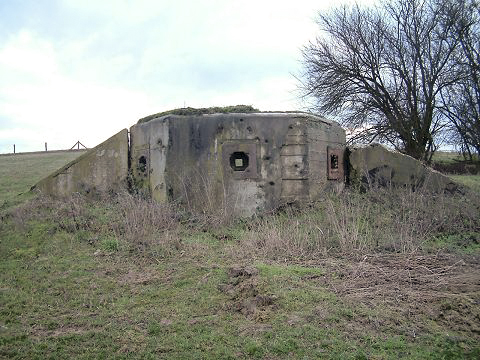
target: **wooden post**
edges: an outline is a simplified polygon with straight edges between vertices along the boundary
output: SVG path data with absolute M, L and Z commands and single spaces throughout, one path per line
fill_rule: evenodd
M 47 148 L 47 142 L 45 142 L 45 151 L 47 152 L 48 151 Z
M 13 146 L 14 150 L 14 155 L 16 152 L 15 143 Z

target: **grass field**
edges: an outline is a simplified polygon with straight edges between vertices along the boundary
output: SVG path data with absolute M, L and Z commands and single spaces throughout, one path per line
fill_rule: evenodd
M 8 201 L 0 211 L 0 358 L 26 359 L 99 358 L 132 359 L 239 359 L 399 359 L 478 359 L 480 355 L 480 204 L 475 194 L 460 198 L 432 197 L 423 194 L 344 194 L 327 196 L 324 201 L 306 209 L 290 210 L 261 218 L 239 221 L 181 213 L 172 206 L 160 205 L 124 194 L 112 198 L 95 201 L 76 197 L 63 202 L 39 197 L 15 200 L 15 193 L 24 191 L 51 170 L 53 160 L 39 156 L 23 161 L 0 157 L 0 170 L 10 179 L 1 179 L 0 198 Z M 70 159 L 58 160 L 58 168 Z
M 455 152 L 439 151 L 435 152 L 433 156 L 432 161 L 436 163 L 452 163 L 464 160 L 463 156 L 459 153 Z
M 455 181 L 468 187 L 472 189 L 478 193 L 480 193 L 480 175 L 450 175 L 451 178 Z
M 0 156 L 0 206 L 6 201 L 11 201 L 19 194 L 29 191 L 31 186 L 43 178 L 84 153 L 84 151 L 53 151 L 44 153 L 43 152 Z
M 437 151 L 434 155 L 432 160 L 434 164 L 438 164 L 441 166 L 446 167 L 450 166 L 453 168 L 460 163 L 465 160 L 460 153 L 451 152 L 447 152 Z M 467 174 L 469 173 L 458 174 L 458 172 L 454 170 L 454 174 L 448 174 L 453 180 L 470 188 L 479 193 L 480 193 L 480 175 L 477 171 L 477 174 Z M 476 168 L 478 169 L 478 159 Z M 475 167 L 473 164 L 469 166 Z

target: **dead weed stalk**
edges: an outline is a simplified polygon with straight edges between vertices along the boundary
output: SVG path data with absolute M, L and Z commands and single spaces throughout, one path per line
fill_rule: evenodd
M 321 253 L 325 254 L 328 244 L 328 230 L 324 228 L 324 224 L 318 221 L 318 212 L 309 212 L 298 213 L 295 209 L 286 209 L 282 213 L 257 219 L 250 224 L 249 229 L 241 239 L 239 243 L 240 253 L 253 257 L 263 257 L 284 260 L 295 258 L 307 258 L 317 255 Z
M 223 181 L 219 181 L 216 174 L 208 174 L 207 172 L 194 169 L 188 174 L 182 174 L 177 177 L 178 181 L 179 199 L 174 199 L 178 204 L 180 208 L 183 208 L 186 213 L 186 219 L 189 224 L 198 226 L 204 229 L 213 228 L 229 225 L 234 218 L 234 214 L 235 204 L 229 204 L 226 185 Z
M 116 208 L 120 216 L 119 221 L 112 224 L 113 230 L 117 237 L 123 239 L 128 245 L 144 251 L 154 246 L 159 246 L 178 249 L 180 245 L 180 240 L 178 234 L 178 227 L 179 223 L 177 219 L 176 210 L 172 204 L 162 204 L 150 199 L 147 199 L 126 193 L 119 197 Z
M 325 194 L 323 200 L 317 202 L 310 207 L 299 211 L 286 211 L 278 215 L 265 217 L 252 222 L 249 230 L 237 245 L 241 252 L 271 258 L 311 257 L 331 252 L 350 253 L 362 253 L 373 251 L 404 253 L 415 253 L 422 249 L 429 240 L 438 235 L 461 234 L 470 231 L 480 231 L 480 212 L 478 199 L 432 193 L 418 189 L 414 192 L 406 189 L 379 189 L 368 193 L 347 190 L 340 194 Z

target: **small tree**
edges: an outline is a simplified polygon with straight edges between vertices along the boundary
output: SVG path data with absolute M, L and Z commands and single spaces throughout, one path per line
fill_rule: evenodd
M 336 116 L 344 126 L 355 129 L 353 141 L 359 140 L 368 142 L 377 141 L 389 143 L 399 150 L 418 159 L 429 161 L 436 148 L 435 138 L 445 129 L 447 122 L 441 111 L 443 107 L 441 93 L 459 81 L 460 75 L 453 60 L 460 43 L 454 28 L 463 14 L 464 9 L 462 1 L 454 0 L 391 0 L 379 6 L 368 8 L 358 6 L 337 8 L 328 13 L 319 15 L 318 23 L 323 31 L 322 35 L 303 49 L 304 72 L 301 86 L 305 95 L 315 98 L 315 110 L 323 114 Z

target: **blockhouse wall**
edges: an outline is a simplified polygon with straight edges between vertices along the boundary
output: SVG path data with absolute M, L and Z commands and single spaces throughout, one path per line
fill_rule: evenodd
M 258 113 L 252 114 L 224 114 L 185 116 L 168 115 L 131 127 L 131 167 L 135 185 L 159 201 L 178 201 L 192 207 L 198 206 L 231 207 L 241 216 L 272 209 L 285 202 L 314 200 L 323 190 L 334 188 L 340 188 L 344 185 L 343 172 L 335 178 L 329 177 L 328 160 L 329 150 L 333 149 L 339 157 L 337 167 L 343 167 L 343 150 L 345 146 L 345 134 L 342 128 L 336 124 L 311 115 L 300 113 Z

